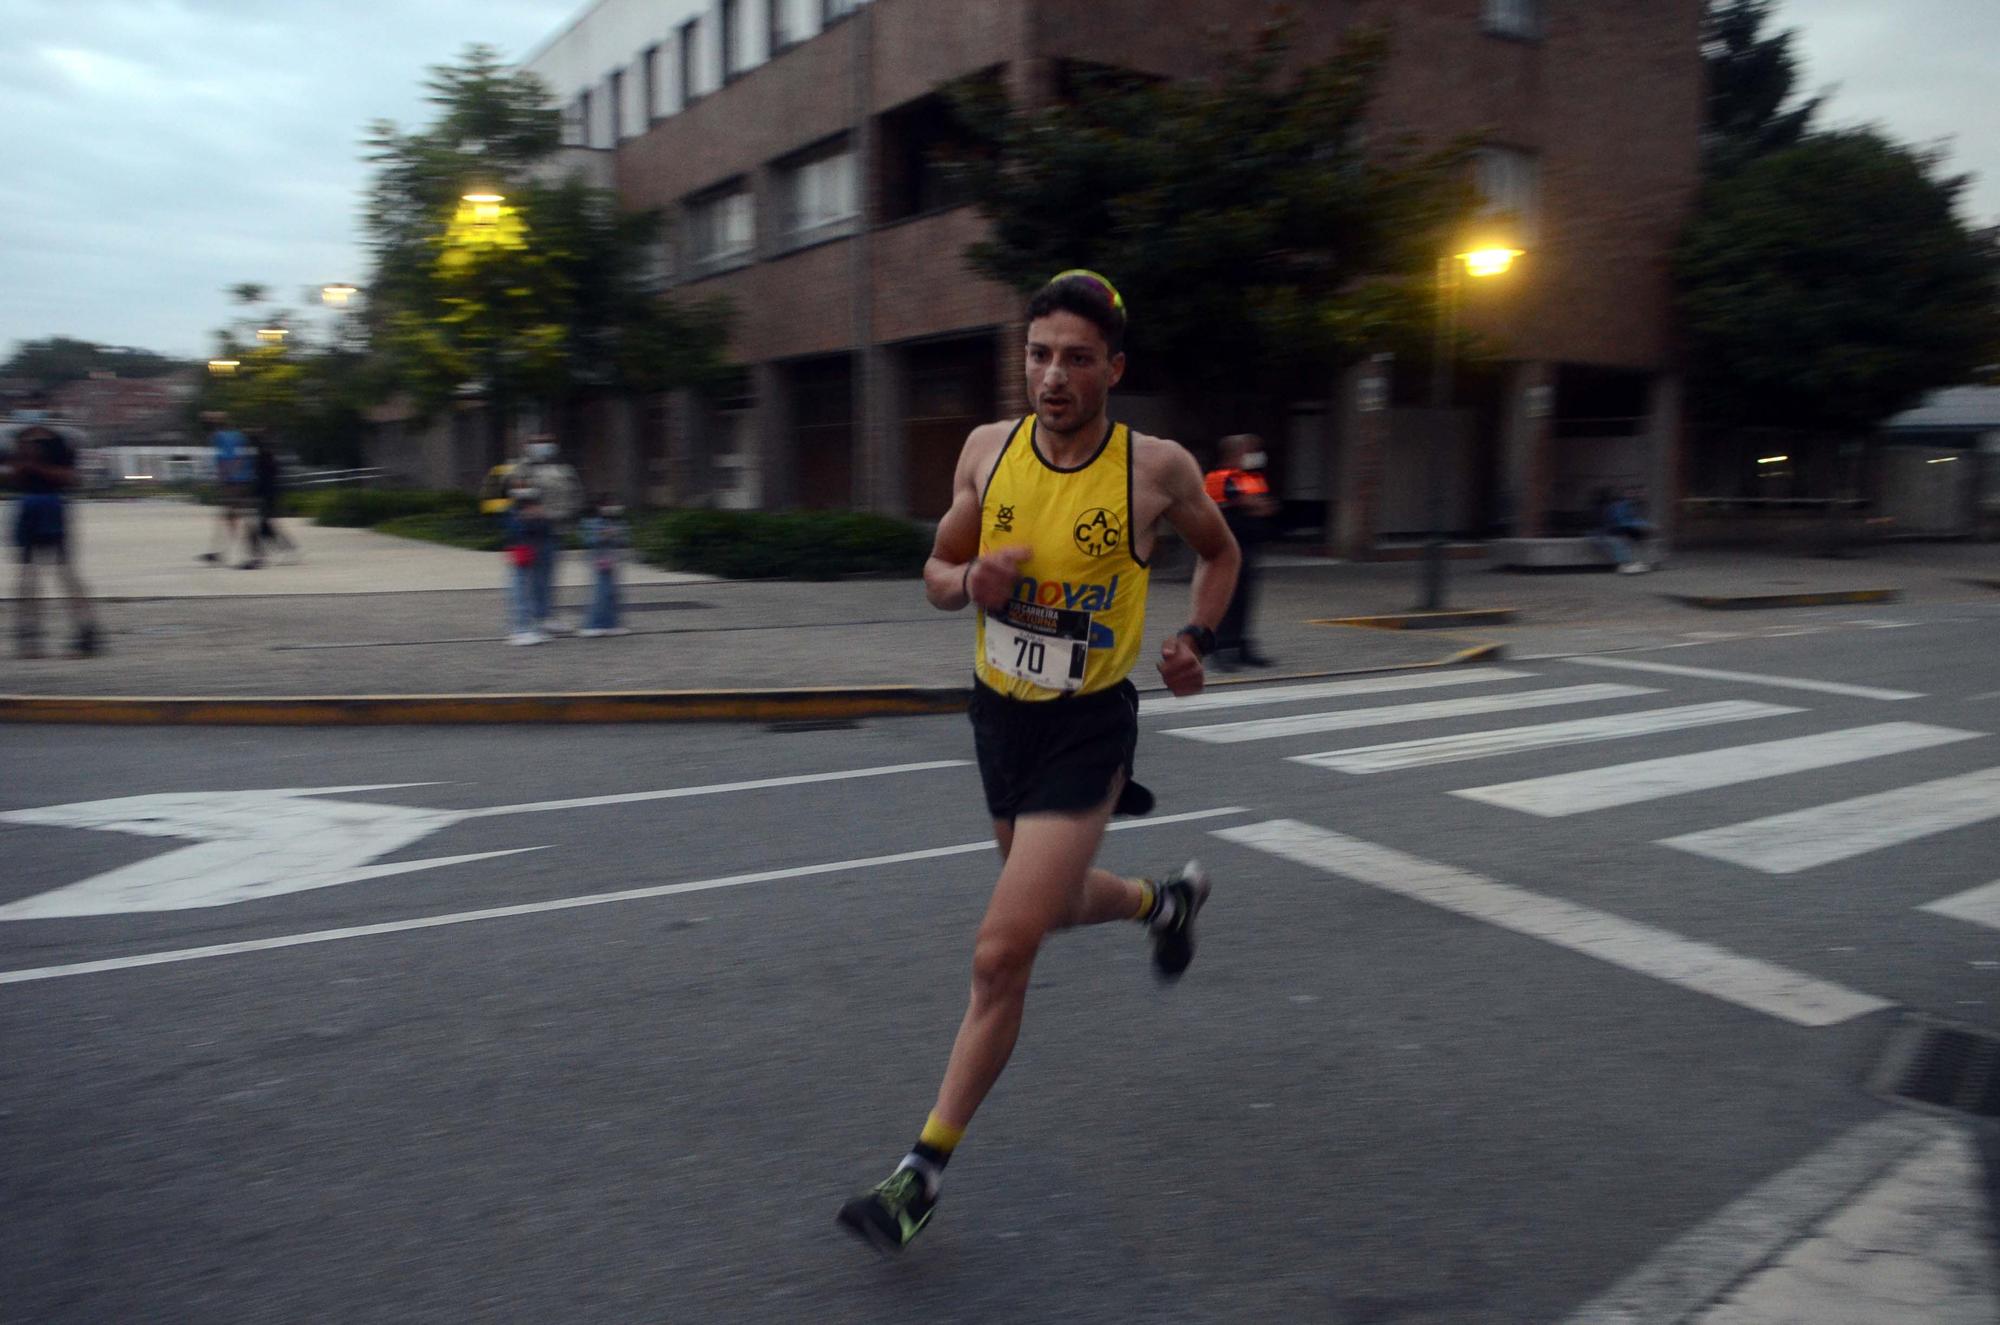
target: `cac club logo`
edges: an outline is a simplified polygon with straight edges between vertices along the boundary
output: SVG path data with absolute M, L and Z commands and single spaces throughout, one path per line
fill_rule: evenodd
M 1074 523 L 1073 535 L 1077 546 L 1088 555 L 1099 558 L 1122 546 L 1124 531 L 1121 522 L 1115 514 L 1105 508 L 1095 508 L 1080 515 Z

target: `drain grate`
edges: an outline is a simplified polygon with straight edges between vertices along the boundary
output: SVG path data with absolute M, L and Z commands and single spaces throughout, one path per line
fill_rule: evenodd
M 1906 1027 L 1904 1043 L 1895 1047 L 1882 1083 L 1887 1093 L 1906 1101 L 1991 1118 L 2000 1118 L 2000 1035 L 1961 1027 L 1912 1022 Z

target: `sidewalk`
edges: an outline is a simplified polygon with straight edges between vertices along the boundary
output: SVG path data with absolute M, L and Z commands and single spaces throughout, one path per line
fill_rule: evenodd
M 86 504 L 80 513 L 80 569 L 101 603 L 107 653 L 91 660 L 0 658 L 0 693 L 19 696 L 162 696 L 494 694 L 879 686 L 961 687 L 969 683 L 972 631 L 967 615 L 934 611 L 914 581 L 724 582 L 633 566 L 626 578 L 629 637 L 506 646 L 501 557 L 375 534 L 289 522 L 305 561 L 248 572 L 199 563 L 212 515 L 196 505 L 143 502 Z M 1896 545 L 1854 562 L 1707 552 L 1687 555 L 1656 575 L 1494 572 L 1476 561 L 1451 563 L 1448 607 L 1516 609 L 1514 623 L 1440 631 L 1387 631 L 1313 624 L 1329 617 L 1405 613 L 1419 596 L 1418 563 L 1339 563 L 1277 556 L 1268 566 L 1252 629 L 1279 667 L 1215 678 L 1245 680 L 1441 663 L 1482 642 L 1500 643 L 1512 656 L 1654 647 L 1776 622 L 1894 615 L 1898 606 L 1863 605 L 1806 611 L 1703 612 L 1674 596 L 1894 588 L 1904 609 L 1954 603 L 2000 607 L 2000 592 L 1971 581 L 2000 577 L 2000 544 Z M 1157 576 L 1149 605 L 1148 635 L 1161 640 L 1188 616 L 1188 583 Z M 585 599 L 586 565 L 568 557 L 559 598 L 574 613 Z M 1143 660 L 1134 681 L 1157 687 L 1150 663 Z

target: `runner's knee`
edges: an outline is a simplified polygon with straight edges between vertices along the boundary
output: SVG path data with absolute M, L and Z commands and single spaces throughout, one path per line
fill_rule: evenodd
M 982 930 L 976 941 L 973 959 L 973 982 L 975 997 L 1002 998 L 1018 996 L 1025 988 L 1039 944 L 1037 938 L 1016 932 Z

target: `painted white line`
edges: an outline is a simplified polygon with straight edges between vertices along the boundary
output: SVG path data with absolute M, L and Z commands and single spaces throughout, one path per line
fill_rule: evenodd
M 1768 874 L 1789 874 L 2000 817 L 2000 767 L 1988 769 L 1662 840 L 1661 845 L 1739 865 Z
M 1958 894 L 1926 903 L 1917 909 L 2000 930 L 2000 879 Z
M 1926 697 L 1920 693 L 1803 678 L 1782 677 L 1756 673 L 1704 668 L 1604 656 L 1568 657 L 1569 662 L 1581 665 L 1730 681 L 1854 697 L 1893 701 L 1920 699 Z
M 1599 702 L 1659 693 L 1656 689 L 1614 684 L 1572 686 L 1515 693 L 1322 712 L 1166 730 L 1164 734 L 1221 745 L 1341 730 L 1464 717 L 1589 702 Z
M 1746 701 L 1717 702 L 1399 742 L 1291 757 L 1294 762 L 1356 774 L 1366 774 L 1473 759 L 1798 713 L 1797 708 Z
M 656 898 L 744 885 L 868 869 L 995 849 L 990 838 L 975 842 L 773 870 L 412 919 L 46 967 L 0 971 L 0 985 L 20 983 L 178 963 L 375 936 Z M 1152 828 L 1242 814 L 1242 807 L 1221 808 L 1111 823 L 1111 831 Z
M 1807 1027 L 1828 1026 L 1889 1007 L 1883 1000 L 1642 923 L 1516 887 L 1298 821 L 1275 820 L 1215 831 L 1214 835 L 1340 877 L 1475 919 L 1730 1003 Z
M 1140 715 L 1173 715 L 1210 710 L 1322 700 L 1350 695 L 1371 694 L 1477 684 L 1534 677 L 1538 674 L 1499 667 L 1485 667 L 1356 678 L 1335 681 L 1250 688 L 1236 687 L 1214 690 L 1186 698 L 1157 697 L 1141 700 Z
M 1644 761 L 1453 791 L 1452 795 L 1543 817 L 1562 817 L 1927 748 L 1978 737 L 1981 733 L 1914 723 L 1894 722 Z
M 1622 1281 L 1566 1318 L 1563 1325 L 1677 1325 L 1716 1299 L 1904 1159 L 1946 1133 L 1950 1125 L 1922 1115 L 1897 1112 L 1861 1125 L 1791 1168 L 1762 1183 L 1694 1229 L 1666 1245 Z M 1812 1313 L 1791 1319 L 1824 1319 Z
M 693 797 L 966 767 L 970 760 L 938 760 L 696 786 L 488 807 L 458 812 L 458 818 L 467 819 L 604 806 Z

